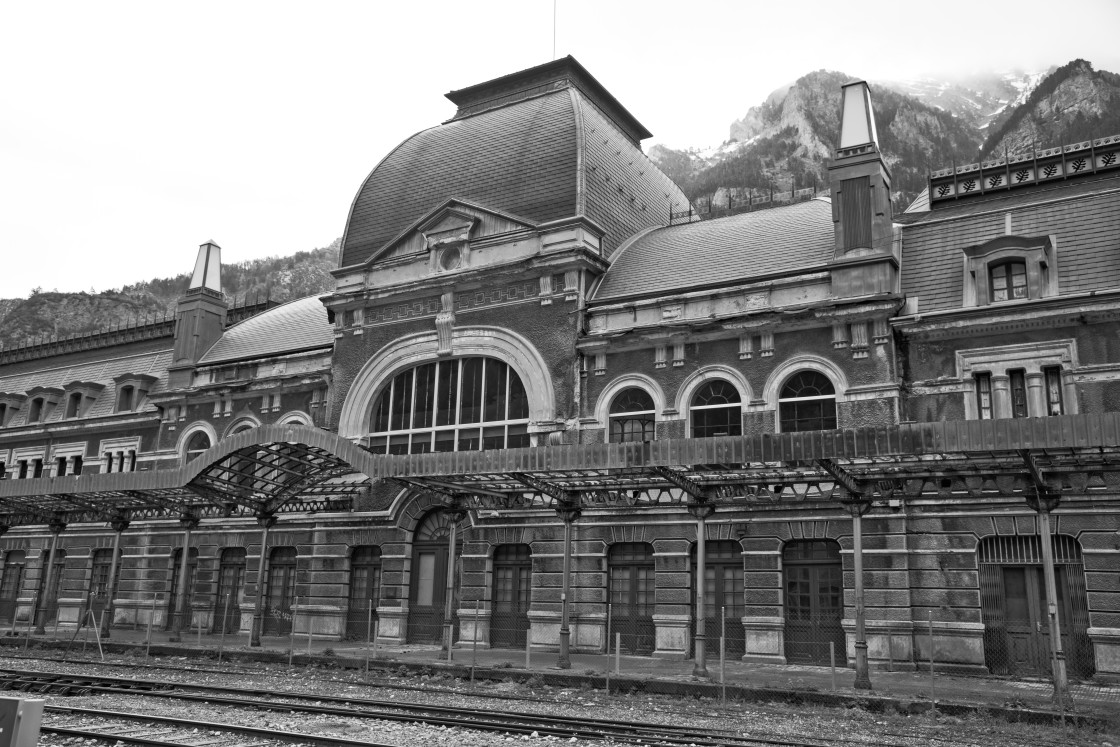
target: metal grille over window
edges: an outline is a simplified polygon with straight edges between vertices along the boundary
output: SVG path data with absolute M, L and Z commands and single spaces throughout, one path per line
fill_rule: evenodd
M 654 651 L 655 637 L 655 627 L 653 622 L 655 585 L 655 566 L 652 546 L 646 543 L 619 543 L 612 545 L 609 556 L 609 586 L 611 609 L 610 641 L 615 639 L 615 633 L 619 633 L 621 650 L 632 654 L 647 655 Z
M 634 387 L 624 390 L 615 397 L 610 406 L 609 421 L 609 442 L 640 442 L 653 440 L 655 431 L 655 412 L 652 397 L 642 389 Z
M 690 409 L 693 437 L 739 436 L 742 430 L 741 399 L 738 390 L 727 381 L 715 380 L 704 384 L 694 395 Z
M 992 265 L 989 270 L 991 301 L 1003 301 L 1028 298 L 1027 278 L 1025 261 L 1010 261 Z
M 978 414 L 980 419 L 993 419 L 993 414 L 991 379 L 991 373 L 980 373 L 975 375 Z
M 424 364 L 401 372 L 384 388 L 373 409 L 369 447 L 374 453 L 401 454 L 529 447 L 528 424 L 528 398 L 520 378 L 506 363 L 491 358 L 471 357 Z
M 790 663 L 828 665 L 834 662 L 842 667 L 846 662 L 845 637 L 841 622 L 843 617 L 843 572 L 840 554 L 840 546 L 835 540 L 795 540 L 786 544 L 782 552 L 785 598 L 785 656 Z
M 827 377 L 817 371 L 802 371 L 789 377 L 780 392 L 778 402 L 779 406 L 780 428 L 782 432 L 829 430 L 837 428 L 836 414 L 835 389 Z

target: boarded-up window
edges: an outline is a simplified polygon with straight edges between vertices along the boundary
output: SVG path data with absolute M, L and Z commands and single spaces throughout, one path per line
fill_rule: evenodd
M 872 244 L 871 227 L 871 198 L 869 178 L 865 177 L 843 180 L 841 196 L 841 217 L 845 250 L 860 248 L 870 248 Z

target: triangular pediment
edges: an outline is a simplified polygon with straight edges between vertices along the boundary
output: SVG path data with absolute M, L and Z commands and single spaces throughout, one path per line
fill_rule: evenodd
M 425 256 L 443 247 L 467 243 L 481 239 L 535 228 L 535 222 L 498 210 L 464 200 L 450 199 L 419 219 L 371 258 L 370 263 L 414 255 Z

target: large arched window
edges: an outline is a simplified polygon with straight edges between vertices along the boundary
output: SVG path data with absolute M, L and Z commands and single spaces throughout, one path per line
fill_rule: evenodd
M 635 387 L 622 390 L 611 402 L 609 413 L 609 442 L 640 442 L 653 440 L 655 431 L 655 406 L 652 398 L 645 390 Z
M 778 400 L 781 432 L 824 430 L 836 429 L 836 413 L 835 390 L 830 380 L 818 371 L 804 370 L 791 376 L 782 387 Z
M 443 360 L 414 367 L 398 373 L 382 391 L 372 410 L 369 447 L 374 453 L 402 454 L 525 447 L 529 446 L 528 425 L 529 409 L 526 391 L 518 375 L 504 362 L 492 358 L 468 357 L 456 360 Z
M 726 380 L 716 379 L 708 382 L 699 388 L 692 398 L 690 413 L 693 437 L 741 436 L 741 398 L 737 389 Z

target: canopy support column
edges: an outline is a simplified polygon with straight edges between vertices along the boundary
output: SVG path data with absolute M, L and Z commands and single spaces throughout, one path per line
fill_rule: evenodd
M 855 618 L 855 680 L 853 685 L 855 689 L 871 690 L 872 686 L 869 675 L 868 657 L 865 624 L 864 589 L 862 547 L 862 517 L 871 509 L 871 501 L 863 499 L 862 495 L 858 496 L 853 495 L 848 505 L 852 518 L 853 547 L 854 596 Z
M 697 520 L 696 573 L 696 584 L 695 641 L 694 645 L 695 651 L 694 668 L 691 676 L 707 678 L 709 674 L 706 665 L 706 600 L 705 596 L 706 576 L 706 520 L 714 511 L 714 507 L 706 503 L 698 503 L 689 506 L 688 511 Z
M 262 531 L 260 551 L 256 581 L 256 595 L 250 633 L 250 647 L 261 647 L 262 619 L 265 589 L 267 551 L 268 547 L 269 531 L 276 522 L 275 514 L 265 514 L 257 517 L 258 524 L 262 527 Z
M 188 609 L 190 598 L 188 587 L 189 577 L 189 566 L 192 532 L 199 524 L 198 518 L 191 515 L 185 515 L 180 518 L 180 523 L 184 530 L 184 536 L 175 603 L 175 619 L 172 630 L 176 633 L 176 637 L 186 630 L 190 630 L 190 613 Z
M 101 638 L 109 638 L 114 613 L 114 598 L 116 591 L 116 580 L 120 561 L 119 556 L 122 533 L 129 527 L 129 522 L 125 520 L 115 520 L 110 523 L 114 531 L 114 537 L 108 582 L 107 583 L 107 598 L 100 622 Z
M 465 516 L 466 512 L 455 503 L 445 509 L 445 511 L 451 524 L 448 542 L 449 546 L 448 553 L 443 621 L 443 630 L 442 641 L 447 659 L 451 661 L 454 642 L 453 616 L 454 612 L 454 591 L 457 535 L 458 525 Z
M 580 516 L 581 512 L 577 501 L 574 505 L 568 504 L 556 507 L 556 511 L 563 523 L 564 531 L 564 550 L 562 572 L 561 615 L 561 623 L 559 631 L 559 651 L 557 667 L 561 669 L 571 669 L 570 650 L 570 593 L 571 571 L 572 541 L 572 525 Z
M 42 592 L 37 599 L 35 614 L 36 621 L 34 633 L 39 634 L 45 634 L 45 628 L 46 618 L 48 611 L 44 603 L 53 597 L 53 568 L 56 555 L 59 536 L 66 526 L 64 523 L 55 521 L 48 526 L 52 534 L 51 542 L 47 557 L 42 565 L 43 578 L 39 581 Z

